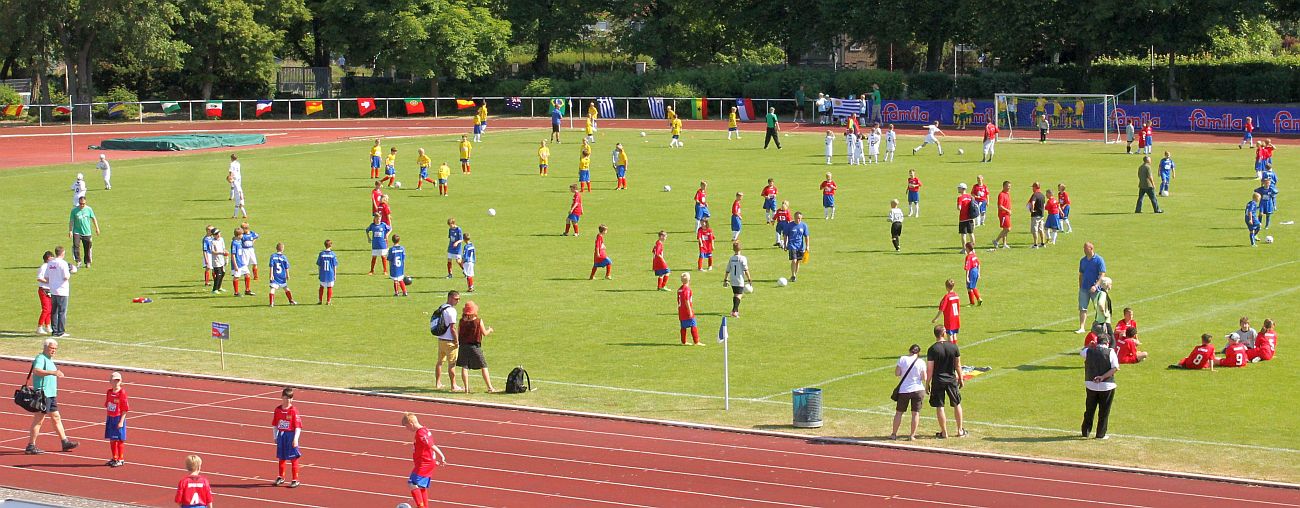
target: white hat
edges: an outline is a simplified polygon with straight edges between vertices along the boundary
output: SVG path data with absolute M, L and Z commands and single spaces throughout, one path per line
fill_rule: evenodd
M 1242 339 L 1241 338 L 1240 334 L 1236 332 L 1233 332 L 1229 334 L 1227 338 L 1233 341 L 1239 341 Z
M 963 182 L 958 184 L 957 188 L 963 190 L 968 188 L 967 184 Z
M 110 376 L 110 380 L 121 380 L 123 375 L 119 372 L 113 372 Z
M 100 154 L 99 157 L 101 159 L 105 159 L 106 157 L 106 155 L 104 154 Z
M 82 173 L 78 173 L 76 177 L 77 180 L 82 180 L 84 179 L 84 175 Z

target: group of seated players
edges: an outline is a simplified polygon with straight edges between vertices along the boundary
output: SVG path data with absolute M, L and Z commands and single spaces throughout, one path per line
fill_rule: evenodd
M 1249 363 L 1271 360 L 1276 352 L 1277 337 L 1274 320 L 1265 318 L 1261 332 L 1251 328 L 1249 317 L 1242 317 L 1239 322 L 1239 328 L 1225 335 L 1228 343 L 1221 351 L 1223 358 L 1218 357 L 1211 334 L 1202 335 L 1202 343 L 1193 349 L 1189 355 L 1171 368 L 1202 369 L 1216 367 L 1243 367 Z M 1114 345 L 1120 364 L 1137 364 L 1148 358 L 1148 352 L 1138 350 L 1142 343 L 1138 339 L 1138 327 L 1131 308 L 1124 308 L 1122 318 L 1113 328 Z M 1084 347 L 1091 347 L 1101 338 L 1111 336 L 1112 331 L 1104 324 L 1098 324 L 1085 336 Z

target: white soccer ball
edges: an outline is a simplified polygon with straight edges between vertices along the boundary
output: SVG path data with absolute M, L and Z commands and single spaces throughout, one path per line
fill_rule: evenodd
M 1264 238 L 1265 243 L 1269 243 L 1270 244 L 1274 242 L 1274 240 L 1272 236 L 1270 235 Z
M 399 188 L 399 190 L 402 186 L 402 184 L 400 181 L 396 181 L 395 183 L 394 181 L 394 187 Z
M 783 287 L 787 285 L 788 283 L 787 279 L 783 277 L 779 278 L 778 277 L 777 284 L 778 286 Z
M 958 155 L 964 155 L 964 149 L 960 148 L 957 151 Z
M 1161 191 L 1160 195 L 1163 197 L 1167 197 L 1169 195 L 1168 191 Z
M 639 133 L 641 137 L 645 137 L 647 136 L 646 132 L 642 131 Z
M 496 214 L 496 210 L 493 208 L 489 208 L 487 212 L 489 216 L 495 216 Z
M 754 292 L 754 288 L 752 284 L 746 284 L 743 290 L 747 293 L 752 293 Z
M 671 186 L 667 185 L 666 184 L 663 188 L 663 191 L 666 192 L 670 192 L 671 190 Z

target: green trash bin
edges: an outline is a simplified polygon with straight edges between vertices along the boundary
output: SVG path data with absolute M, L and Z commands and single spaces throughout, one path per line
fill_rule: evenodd
M 800 388 L 792 390 L 793 402 L 793 425 L 797 428 L 822 428 L 822 390 L 818 388 Z

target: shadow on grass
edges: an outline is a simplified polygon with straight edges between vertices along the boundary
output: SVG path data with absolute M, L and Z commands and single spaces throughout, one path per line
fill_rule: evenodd
M 1052 442 L 1075 441 L 1083 440 L 1083 438 L 1073 435 L 1046 436 L 1007 437 L 986 437 L 981 439 L 985 441 L 1005 443 L 1043 443 Z
M 649 292 L 656 292 L 656 289 L 648 288 L 642 289 L 600 289 L 599 291 L 605 292 L 626 293 Z
M 190 202 L 211 202 L 230 201 L 227 199 L 187 199 L 183 201 Z
M 1132 215 L 1127 212 L 1085 212 L 1080 215 L 1093 216 L 1109 216 L 1128 215 Z
M 1249 176 L 1241 176 L 1235 177 L 1227 176 L 1220 179 L 1232 181 L 1235 180 L 1246 180 L 1255 181 L 1259 179 Z
M 655 343 L 645 342 L 647 343 L 635 342 L 624 342 L 620 343 L 606 343 L 606 345 L 615 346 L 645 347 L 680 347 L 680 342 L 676 343 L 669 343 L 663 342 Z
M 1083 366 L 1063 366 L 1041 365 L 1022 365 L 1015 367 L 1016 370 L 1024 372 L 1045 371 L 1074 370 L 1081 370 Z
M 147 289 L 161 289 L 184 288 L 192 288 L 195 286 L 191 284 L 173 284 L 171 285 L 166 285 L 148 286 Z
M 1228 249 L 1248 247 L 1248 244 L 1241 244 L 1219 245 L 1197 245 L 1196 248 L 1211 249 Z
M 550 278 L 546 278 L 542 280 L 555 281 L 578 281 L 589 280 L 584 277 L 552 277 Z
M 1057 330 L 1042 328 L 1021 328 L 1017 329 L 1013 328 L 1014 329 L 1006 329 L 998 331 L 1004 333 L 1014 332 L 1017 333 L 1022 333 L 1045 334 L 1057 332 L 1062 330 Z M 927 306 L 923 308 L 929 308 L 932 306 Z
M 428 394 L 451 393 L 449 389 L 437 390 L 432 384 L 433 380 L 430 378 L 430 385 L 392 386 L 355 386 L 349 387 L 349 389 L 377 393 L 402 394 Z

